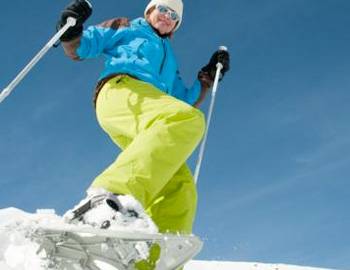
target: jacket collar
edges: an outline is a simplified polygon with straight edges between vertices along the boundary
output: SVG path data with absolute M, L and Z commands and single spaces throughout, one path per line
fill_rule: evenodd
M 158 32 L 157 29 L 153 28 L 145 18 L 140 17 L 140 18 L 135 19 L 135 22 L 140 25 L 142 26 L 159 37 L 160 38 L 169 40 L 167 39 L 169 39 L 169 35 L 163 35 Z

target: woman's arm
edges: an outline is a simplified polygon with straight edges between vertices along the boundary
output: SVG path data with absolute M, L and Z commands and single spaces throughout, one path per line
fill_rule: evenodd
M 104 22 L 98 25 L 89 27 L 79 36 L 69 41 L 63 41 L 62 45 L 67 56 L 74 60 L 80 60 L 88 58 L 94 58 L 99 56 L 103 53 L 105 48 L 117 43 L 120 39 L 121 35 L 120 28 L 129 26 L 129 20 L 126 18 L 115 18 Z
M 204 101 L 206 96 L 213 84 L 213 82 L 208 74 L 202 71 L 201 70 L 198 74 L 198 79 L 200 82 L 201 86 L 201 90 L 200 95 L 198 99 L 194 104 L 193 106 L 197 108 L 199 108 L 200 104 Z

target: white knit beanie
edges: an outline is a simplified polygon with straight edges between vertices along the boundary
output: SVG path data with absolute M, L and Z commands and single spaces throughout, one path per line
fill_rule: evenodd
M 154 6 L 159 5 L 163 5 L 168 7 L 176 12 L 179 16 L 179 20 L 177 24 L 177 25 L 173 31 L 175 32 L 179 27 L 182 21 L 183 13 L 183 4 L 182 0 L 151 0 L 149 4 L 147 6 L 145 10 L 144 15 L 146 18 L 146 15 L 149 9 Z

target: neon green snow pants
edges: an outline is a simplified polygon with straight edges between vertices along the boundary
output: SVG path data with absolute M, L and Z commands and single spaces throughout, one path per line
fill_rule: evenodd
M 113 141 L 123 150 L 115 161 L 93 181 L 92 187 L 102 187 L 116 194 L 129 194 L 138 199 L 158 226 L 161 232 L 172 232 L 191 233 L 196 210 L 197 198 L 196 188 L 189 168 L 185 163 L 200 141 L 204 133 L 205 127 L 204 115 L 201 111 L 163 92 L 149 84 L 126 76 L 113 78 L 105 83 L 99 94 L 96 105 L 97 118 L 100 125 Z

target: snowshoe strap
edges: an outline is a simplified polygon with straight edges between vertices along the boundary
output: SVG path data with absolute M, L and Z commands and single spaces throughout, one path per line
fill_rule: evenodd
M 72 221 L 76 219 L 80 219 L 86 212 L 100 204 L 105 200 L 108 205 L 116 211 L 120 211 L 123 212 L 123 208 L 117 197 L 119 195 L 112 194 L 106 193 L 108 194 L 102 194 L 96 195 L 90 198 L 89 200 L 72 211 L 73 215 L 72 219 L 70 220 Z

